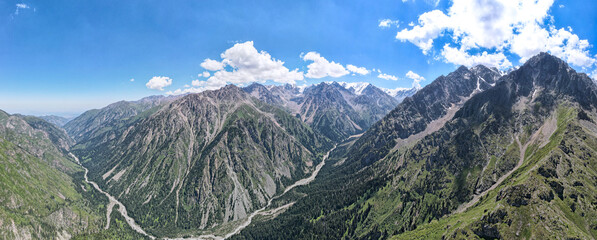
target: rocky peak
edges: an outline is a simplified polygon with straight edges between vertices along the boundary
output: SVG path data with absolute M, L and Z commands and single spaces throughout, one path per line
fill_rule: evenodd
M 275 95 L 272 91 L 276 91 L 278 90 L 277 86 L 267 87 L 261 84 L 257 83 L 254 83 L 246 87 L 243 87 L 242 90 L 244 91 L 253 97 L 254 97 L 262 101 L 270 104 L 279 105 L 283 105 L 283 101 L 279 96 Z M 286 91 L 288 90 L 284 90 L 282 91 Z
M 339 93 L 338 90 L 343 87 L 336 83 L 336 85 L 330 84 L 324 82 L 320 82 L 322 83 L 313 86 L 309 88 L 305 89 L 304 93 L 307 94 L 316 94 L 335 93 Z
M 457 68 L 454 72 L 450 73 L 451 74 L 463 74 L 468 73 L 470 72 L 469 68 L 465 67 L 467 66 L 462 65 L 461 66 Z
M 218 100 L 227 101 L 235 101 L 242 100 L 247 98 L 247 94 L 240 88 L 235 85 L 231 84 L 230 84 L 223 87 L 222 88 L 215 90 L 211 90 L 205 91 L 199 94 L 203 95 L 203 96 Z
M 481 78 L 482 80 L 491 85 L 495 84 L 503 74 L 496 68 L 495 67 L 489 68 L 483 65 L 478 65 L 470 69 L 472 73 Z
M 524 65 L 510 73 L 506 77 L 510 83 L 516 86 L 516 94 L 519 96 L 525 96 L 533 98 L 540 98 L 541 101 L 549 101 L 566 97 L 571 97 L 585 107 L 591 106 L 597 106 L 597 86 L 586 74 L 578 73 L 562 60 L 548 53 L 540 53 L 527 61 Z
M 373 95 L 384 94 L 386 93 L 382 90 L 370 84 L 369 84 L 362 90 L 361 94 L 366 95 Z
M 256 90 L 261 90 L 259 91 L 268 90 L 264 85 L 257 83 L 253 82 L 255 83 L 253 83 L 248 86 L 243 88 L 245 91 L 249 90 L 249 92 Z

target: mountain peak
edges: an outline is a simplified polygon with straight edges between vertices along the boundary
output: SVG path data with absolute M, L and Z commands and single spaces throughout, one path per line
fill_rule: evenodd
M 237 86 L 233 84 L 228 84 L 226 86 L 216 90 L 210 90 L 197 94 L 201 95 L 215 99 L 236 101 L 237 100 L 244 99 L 247 97 L 247 93 Z
M 570 68 L 566 62 L 559 58 L 555 56 L 545 52 L 542 52 L 538 54 L 529 59 L 523 66 L 537 67 L 540 66 L 541 68 L 546 70 L 549 69 Z
M 245 88 L 263 88 L 261 87 L 265 88 L 265 86 L 259 83 L 255 82 L 252 83 Z
M 470 69 L 463 65 L 461 65 L 461 66 L 457 68 L 458 69 L 453 72 L 457 72 L 460 73 L 462 72 L 466 72 L 470 71 Z

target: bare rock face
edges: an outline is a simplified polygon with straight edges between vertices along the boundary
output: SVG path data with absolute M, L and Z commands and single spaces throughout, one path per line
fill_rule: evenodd
M 430 123 L 447 115 L 450 110 L 459 108 L 467 100 L 474 95 L 492 87 L 501 76 L 501 72 L 480 65 L 471 69 L 463 66 L 446 76 L 441 76 L 412 96 L 408 97 L 386 116 L 369 129 L 351 149 L 350 160 L 361 161 L 363 165 L 368 165 L 380 159 L 390 152 L 400 139 L 406 139 L 410 136 L 424 131 Z
M 145 111 L 155 107 L 173 101 L 181 96 L 151 96 L 135 101 L 121 101 L 111 104 L 104 108 L 90 110 L 71 120 L 64 125 L 64 128 L 75 141 L 87 141 L 91 138 L 96 137 L 102 133 L 101 130 L 104 130 L 109 127 L 117 127 L 128 119 L 132 118 Z
M 298 119 L 283 110 L 255 99 L 236 86 L 230 85 L 219 90 L 187 95 L 124 123 L 121 127 L 101 130 L 103 133 L 88 141 L 78 142 L 76 153 L 84 159 L 84 164 L 90 168 L 91 177 L 125 204 L 129 213 L 145 228 L 159 236 L 175 233 L 183 229 L 204 229 L 244 218 L 253 211 L 260 208 L 277 193 L 295 181 L 309 174 L 320 161 L 324 152 L 332 146 L 331 141 L 312 130 Z
M 358 89 L 344 86 L 336 82 L 328 83 L 324 82 L 301 90 L 291 85 L 277 86 L 264 86 L 256 83 L 242 89 L 252 96 L 271 104 L 282 107 L 333 141 L 339 142 L 350 136 L 362 133 L 384 116 L 400 102 L 382 90 L 370 84 Z

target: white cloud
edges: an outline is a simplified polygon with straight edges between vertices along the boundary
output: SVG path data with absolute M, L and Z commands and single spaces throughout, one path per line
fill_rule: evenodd
M 222 87 L 226 86 L 227 83 L 218 79 L 214 79 L 210 78 L 211 79 L 200 81 L 202 80 L 193 80 L 191 86 L 187 85 L 183 86 L 186 88 L 182 89 L 177 89 L 173 91 L 169 91 L 165 93 L 168 95 L 177 95 L 191 93 L 199 93 L 208 90 L 214 90 L 219 89 Z
M 362 75 L 366 75 L 370 73 L 370 71 L 363 67 L 359 67 L 349 64 L 347 66 L 346 64 L 346 69 L 350 71 L 351 72 L 356 73 Z
M 397 27 L 399 27 L 399 21 L 397 20 L 385 19 L 381 19 L 383 20 L 379 20 L 379 22 L 378 27 L 383 28 L 388 28 L 394 25 Z
M 298 71 L 298 69 L 291 71 L 284 66 L 284 62 L 273 58 L 266 51 L 257 51 L 254 46 L 252 41 L 248 41 L 244 43 L 238 43 L 221 54 L 222 59 L 221 63 L 230 67 L 233 71 L 228 71 L 222 69 L 214 73 L 209 79 L 213 79 L 212 81 L 240 84 L 254 82 L 264 82 L 268 80 L 280 83 L 288 83 L 293 84 L 298 80 L 303 80 L 303 73 Z
M 132 78 L 131 77 L 130 82 L 134 82 L 135 80 L 136 79 Z
M 409 29 L 403 29 L 397 33 L 396 38 L 403 41 L 408 41 L 416 45 L 427 55 L 434 46 L 434 40 L 446 33 L 450 36 L 453 43 L 458 49 L 443 47 L 442 56 L 450 56 L 443 61 L 466 65 L 474 65 L 489 62 L 496 66 L 508 67 L 510 63 L 502 59 L 506 52 L 514 53 L 520 57 L 521 62 L 542 51 L 550 52 L 576 66 L 588 67 L 596 63 L 594 57 L 590 55 L 587 49 L 590 45 L 587 40 L 582 40 L 569 29 L 555 29 L 553 17 L 548 12 L 555 0 L 453 0 L 452 5 L 445 13 L 439 10 L 435 10 L 421 14 L 418 19 L 418 24 Z M 470 52 L 485 52 L 475 55 Z M 472 62 L 479 59 L 481 62 Z M 473 59 L 465 58 L 467 56 Z
M 209 72 L 205 71 L 202 73 L 198 74 L 198 77 L 202 77 L 207 78 L 211 76 L 211 74 Z
M 221 62 L 207 58 L 199 65 L 203 68 L 210 71 L 216 71 L 221 70 L 223 69 L 225 65 Z
M 396 81 L 399 79 L 395 76 L 383 73 L 381 73 L 378 75 L 378 79 L 379 78 L 387 80 L 391 80 Z
M 29 5 L 22 3 L 17 3 L 16 5 L 16 9 L 13 15 L 20 15 L 19 14 L 19 10 L 22 9 L 29 9 L 30 7 Z M 15 16 L 11 16 L 13 17 Z
M 554 55 L 561 58 L 574 65 L 584 67 L 590 67 L 597 61 L 592 57 L 587 49 L 591 46 L 587 40 L 582 40 L 575 34 L 571 33 L 571 29 L 567 30 L 563 28 L 559 29 L 552 27 L 549 31 L 536 24 L 529 24 L 519 30 L 520 33 L 514 36 L 511 42 L 511 46 L 510 51 L 520 56 L 520 62 L 525 61 L 529 58 L 543 51 L 548 51 Z
M 408 71 L 405 76 L 413 80 L 412 87 L 415 88 L 421 88 L 420 83 L 420 82 L 425 80 L 425 78 L 411 71 Z
M 309 52 L 302 57 L 304 61 L 314 61 L 307 66 L 308 70 L 304 77 L 311 78 L 321 78 L 329 76 L 337 78 L 346 75 L 350 73 L 340 64 L 333 61 L 331 62 L 323 57 L 321 57 L 319 53 L 315 52 Z
M 454 64 L 459 65 L 463 65 L 469 67 L 475 66 L 481 64 L 490 67 L 495 67 L 501 69 L 509 68 L 513 65 L 511 63 L 503 53 L 495 53 L 491 54 L 486 52 L 476 55 L 472 55 L 468 53 L 461 48 L 459 49 L 451 47 L 447 43 L 441 52 L 445 62 Z
M 427 12 L 420 15 L 418 21 L 419 25 L 414 26 L 411 30 L 403 29 L 397 33 L 396 38 L 402 41 L 408 41 L 412 43 L 421 48 L 425 55 L 433 46 L 433 40 L 439 36 L 444 30 L 450 26 L 450 18 L 442 12 L 438 10 L 432 10 L 434 11 Z
M 146 84 L 146 85 L 147 88 L 161 91 L 165 90 L 163 88 L 171 85 L 173 80 L 168 77 L 160 76 L 155 76 L 149 80 Z
M 213 90 L 218 89 L 228 84 L 234 84 L 241 85 L 253 82 L 260 82 L 271 81 L 279 83 L 288 83 L 293 84 L 297 81 L 304 79 L 303 73 L 296 69 L 291 71 L 285 67 L 283 61 L 272 58 L 270 54 L 264 51 L 258 51 L 251 40 L 243 43 L 237 43 L 233 46 L 225 51 L 220 55 L 221 61 L 206 59 L 201 65 L 205 70 L 215 71 L 213 75 L 206 71 L 197 76 L 207 78 L 207 80 L 196 80 L 192 81 L 192 87 L 166 92 L 170 95 L 175 95 L 187 93 L 195 93 L 207 90 Z M 230 67 L 231 71 L 225 69 L 226 66 Z

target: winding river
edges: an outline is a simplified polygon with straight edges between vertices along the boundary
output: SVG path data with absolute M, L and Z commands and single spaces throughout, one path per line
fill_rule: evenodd
M 238 234 L 242 230 L 251 224 L 253 218 L 257 215 L 263 215 L 265 216 L 272 215 L 281 210 L 289 207 L 294 203 L 290 203 L 268 211 L 264 211 L 269 207 L 270 207 L 273 201 L 278 198 L 281 197 L 294 188 L 299 186 L 306 185 L 313 181 L 316 177 L 325 163 L 329 155 L 336 147 L 335 146 L 327 152 L 324 156 L 321 163 L 318 164 L 313 172 L 309 177 L 301 179 L 286 188 L 281 194 L 276 196 L 272 198 L 268 201 L 267 205 L 262 208 L 257 210 L 249 215 L 243 222 L 230 232 L 222 236 L 217 236 L 213 234 L 205 235 L 201 235 L 196 237 L 184 238 L 177 238 L 174 240 L 201 240 L 205 239 L 222 240 L 229 238 L 234 235 Z
M 267 205 L 262 208 L 257 210 L 249 215 L 243 222 L 231 231 L 223 236 L 218 236 L 211 234 L 188 238 L 177 238 L 174 240 L 193 240 L 204 239 L 223 240 L 237 234 L 242 230 L 251 224 L 253 218 L 258 215 L 263 215 L 265 216 L 272 215 L 283 209 L 285 209 L 293 205 L 293 202 L 268 211 L 265 210 L 272 205 L 273 200 L 281 197 L 291 190 L 299 186 L 306 185 L 314 180 L 324 165 L 329 155 L 336 147 L 335 146 L 325 154 L 321 162 L 316 167 L 312 174 L 308 177 L 299 180 L 293 184 L 285 188 L 282 193 L 268 200 Z M 105 229 L 109 228 L 111 211 L 114 205 L 118 205 L 119 206 L 118 210 L 132 229 L 139 233 L 152 239 L 156 238 L 144 231 L 127 213 L 126 207 L 114 197 L 100 188 L 96 183 L 88 179 L 88 174 L 89 170 L 81 164 L 78 158 L 74 154 L 69 153 L 85 171 L 84 181 L 94 186 L 94 188 L 109 198 L 109 202 L 106 215 L 107 222 Z
M 114 205 L 119 205 L 118 210 L 125 219 L 128 224 L 132 229 L 141 234 L 150 238 L 151 239 L 155 239 L 155 237 L 147 233 L 136 223 L 134 219 L 129 216 L 127 212 L 126 207 L 114 197 L 108 193 L 104 191 L 94 182 L 88 179 L 88 174 L 89 170 L 81 164 L 78 158 L 74 154 L 70 153 L 68 154 L 76 160 L 77 164 L 84 168 L 85 172 L 84 177 L 85 182 L 91 184 L 95 189 L 103 194 L 108 197 L 109 203 L 107 207 L 107 211 L 106 215 L 107 219 L 107 223 L 104 229 L 108 229 L 110 224 L 110 216 Z

